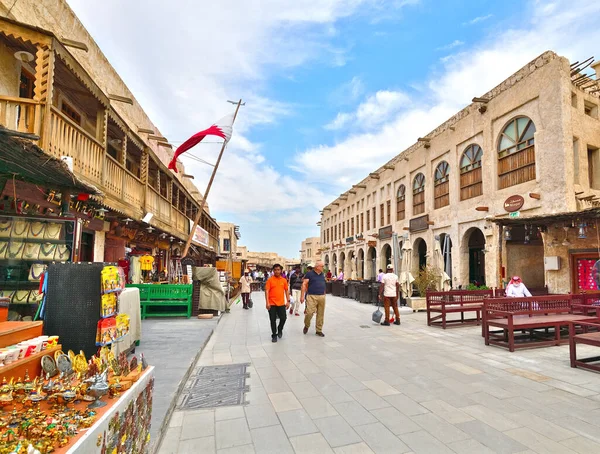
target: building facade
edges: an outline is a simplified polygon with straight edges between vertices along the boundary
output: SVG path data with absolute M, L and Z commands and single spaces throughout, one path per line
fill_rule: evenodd
M 333 272 L 343 269 L 347 273 L 355 266 L 357 278 L 370 279 L 390 262 L 408 263 L 413 276 L 425 265 L 436 265 L 437 249 L 455 288 L 473 283 L 502 287 L 510 275 L 519 274 L 530 288 L 545 288 L 554 293 L 574 291 L 578 264 L 572 261 L 580 254 L 598 260 L 595 220 L 585 221 L 586 235 L 580 235 L 585 216 L 594 217 L 600 196 L 600 125 L 598 117 L 599 91 L 594 76 L 582 79 L 577 66 L 551 52 L 546 52 L 485 94 L 475 98 L 471 104 L 341 195 L 322 209 L 321 226 L 322 258 Z M 545 266 L 544 258 L 560 257 L 561 266 Z
M 321 242 L 320 237 L 310 237 L 301 242 L 300 258 L 300 262 L 303 264 L 315 263 L 316 261 L 321 259 Z
M 190 181 L 182 176 L 185 172 L 180 163 L 178 175 L 166 168 L 173 154 L 172 147 L 147 115 L 79 20 L 64 0 L 45 2 L 26 0 L 15 2 L 0 0 L 0 11 L 5 18 L 0 19 L 0 124 L 9 129 L 36 137 L 34 143 L 50 156 L 65 160 L 78 178 L 99 190 L 102 195 L 93 197 L 84 204 L 86 212 L 103 213 L 99 223 L 97 217 L 85 222 L 82 242 L 90 250 L 80 256 L 97 261 L 115 261 L 124 256 L 126 247 L 142 247 L 162 251 L 159 255 L 166 260 L 189 236 L 191 225 L 199 210 L 201 194 Z M 195 243 L 193 250 L 202 263 L 213 261 L 218 250 L 219 227 L 206 206 L 200 221 L 200 241 Z

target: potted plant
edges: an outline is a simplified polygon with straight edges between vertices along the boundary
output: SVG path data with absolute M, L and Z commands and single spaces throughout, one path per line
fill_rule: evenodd
M 419 272 L 413 283 L 417 289 L 418 297 L 410 297 L 408 300 L 408 305 L 413 311 L 424 310 L 426 309 L 426 291 L 435 291 L 440 283 L 441 278 L 441 274 L 439 270 L 431 266 L 424 266 Z

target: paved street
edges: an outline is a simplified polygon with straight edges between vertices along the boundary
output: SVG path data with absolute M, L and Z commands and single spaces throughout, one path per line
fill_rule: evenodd
M 500 348 L 484 346 L 479 326 L 444 331 L 426 326 L 424 313 L 403 316 L 401 326 L 382 327 L 372 324 L 370 317 L 374 307 L 345 299 L 328 296 L 323 339 L 314 335 L 314 324 L 308 335 L 302 335 L 302 317 L 289 318 L 281 341 L 272 344 L 263 294 L 253 293 L 254 309 L 245 312 L 238 305 L 223 318 L 196 366 L 243 363 L 250 363 L 246 405 L 174 413 L 159 453 L 333 453 L 339 454 L 376 453 L 585 453 L 600 452 L 600 375 L 568 367 L 568 346 L 527 350 L 512 354 Z

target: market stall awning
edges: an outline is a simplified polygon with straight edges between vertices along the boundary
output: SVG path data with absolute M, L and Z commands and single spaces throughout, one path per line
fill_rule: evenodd
M 0 190 L 4 185 L 6 181 L 14 179 L 61 190 L 71 189 L 87 194 L 100 195 L 101 191 L 95 187 L 82 181 L 71 172 L 66 163 L 59 159 L 48 155 L 25 135 L 0 126 Z
M 548 225 L 560 223 L 569 222 L 576 220 L 600 220 L 600 208 L 595 207 L 579 211 L 573 212 L 568 212 L 549 214 L 524 217 L 518 217 L 512 218 L 507 215 L 503 215 L 503 217 L 497 217 L 492 219 L 492 222 L 502 225 L 520 225 L 525 224 L 544 225 Z

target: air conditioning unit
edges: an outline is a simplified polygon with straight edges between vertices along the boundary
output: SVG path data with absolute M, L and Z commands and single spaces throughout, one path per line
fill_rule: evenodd
M 548 257 L 544 257 L 544 267 L 546 271 L 555 271 L 560 270 L 561 266 L 561 258 L 558 256 L 546 256 Z

